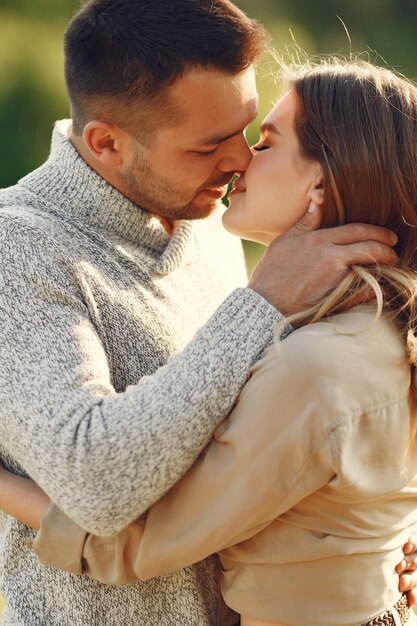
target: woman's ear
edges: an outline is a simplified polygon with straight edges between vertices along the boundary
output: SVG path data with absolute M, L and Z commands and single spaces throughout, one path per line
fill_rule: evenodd
M 308 193 L 309 200 L 317 205 L 323 205 L 324 199 L 323 175 L 321 167 L 320 167 L 316 178 L 314 182 L 311 186 Z
M 91 121 L 84 127 L 83 137 L 84 143 L 91 155 L 104 166 L 113 167 L 120 165 L 123 159 L 121 130 L 116 126 L 109 123 L 98 121 Z

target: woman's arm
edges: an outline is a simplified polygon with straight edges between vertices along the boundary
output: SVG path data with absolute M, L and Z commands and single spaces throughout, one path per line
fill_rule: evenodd
M 254 535 L 282 512 L 329 480 L 333 471 L 325 447 L 316 443 L 323 440 L 314 428 L 319 424 L 325 397 L 321 398 L 313 368 L 304 363 L 303 351 L 298 360 L 280 360 L 271 350 L 253 370 L 253 375 L 232 414 L 217 430 L 210 447 L 186 476 L 163 499 L 150 509 L 146 519 L 142 518 L 117 535 L 110 537 L 90 536 L 52 506 L 44 520 L 44 525 L 35 543 L 35 550 L 44 563 L 61 568 L 80 573 L 84 562 L 86 573 L 104 582 L 115 584 L 139 578 L 147 578 L 178 569 L 201 559 L 214 552 Z M 414 587 L 414 573 L 409 579 L 405 590 Z M 62 562 L 62 543 L 66 546 L 66 563 Z M 404 560 L 413 569 L 413 554 Z
M 113 537 L 100 537 L 84 534 L 84 540 L 77 525 L 67 521 L 67 537 L 72 537 L 67 544 L 82 546 L 77 559 L 65 555 L 65 562 L 71 561 L 71 572 L 81 571 L 81 560 L 86 574 L 103 582 L 112 584 L 159 576 L 194 563 L 215 552 L 253 536 L 301 499 L 327 483 L 334 475 L 328 443 L 322 435 L 319 406 L 320 399 L 306 405 L 305 399 L 317 392 L 317 386 L 309 368 L 304 367 L 304 353 L 290 363 L 286 355 L 279 356 L 272 346 L 252 371 L 252 377 L 245 387 L 233 412 L 216 430 L 211 444 L 183 479 L 148 511 L 146 519 L 141 519 Z M 62 567 L 58 561 L 62 548 L 62 536 L 60 532 L 54 537 L 54 527 L 58 525 L 58 511 L 52 507 L 34 544 L 34 550 L 44 564 Z M 302 382 L 304 395 L 300 394 L 301 370 L 307 370 L 308 377 Z
M 50 499 L 32 480 L 14 475 L 0 465 L 0 509 L 24 524 L 38 530 L 43 520 L 44 545 L 40 545 L 44 558 L 49 551 L 48 564 L 53 566 L 53 560 L 59 555 L 56 566 L 79 575 L 83 570 L 81 562 L 86 553 L 84 572 L 88 573 L 90 566 L 88 554 L 92 555 L 93 572 L 101 579 L 105 578 L 107 583 L 120 584 L 136 579 L 134 571 L 134 556 L 138 551 L 143 532 L 143 520 L 136 521 L 117 535 L 107 539 L 109 549 L 97 564 L 94 555 L 99 545 L 105 546 L 105 539 L 87 533 L 68 518 L 54 506 L 50 506 Z M 417 600 L 415 589 L 417 585 L 417 534 L 413 534 L 403 548 L 404 558 L 396 568 L 399 575 L 399 590 L 407 593 L 408 603 L 410 607 L 416 604 Z M 62 552 L 64 548 L 70 554 L 65 563 Z M 50 542 L 46 539 L 50 531 Z M 60 545 L 56 545 L 60 538 Z
M 0 509 L 24 524 L 35 529 L 40 529 L 41 520 L 50 505 L 50 500 L 46 494 L 30 479 L 14 475 L 8 471 L 0 463 Z

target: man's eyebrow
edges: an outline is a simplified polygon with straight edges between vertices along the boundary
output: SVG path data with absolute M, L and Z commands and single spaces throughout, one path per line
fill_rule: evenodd
M 262 132 L 266 132 L 268 131 L 278 135 L 280 135 L 280 133 L 276 127 L 276 126 L 271 123 L 265 123 L 261 125 L 260 130 Z
M 254 121 L 257 116 L 258 112 L 258 99 L 256 102 L 256 107 L 252 118 L 247 125 L 243 128 L 238 129 L 237 131 L 225 136 L 217 136 L 206 139 L 200 142 L 196 143 L 196 145 L 203 146 L 217 145 L 221 143 L 242 133 L 249 124 Z
M 229 139 L 238 135 L 242 132 L 243 132 L 240 128 L 239 130 L 233 133 L 226 136 L 219 136 L 211 138 L 204 140 L 200 143 L 198 143 L 198 145 L 205 146 L 216 145 L 221 143 Z

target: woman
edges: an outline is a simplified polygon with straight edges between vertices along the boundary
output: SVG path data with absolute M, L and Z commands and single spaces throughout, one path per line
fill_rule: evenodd
M 295 223 L 309 207 L 322 206 L 325 227 L 350 222 L 371 222 L 397 231 L 400 268 L 355 267 L 338 288 L 316 307 L 288 319 L 298 328 L 278 346 L 271 346 L 256 365 L 231 415 L 215 432 L 212 443 L 186 476 L 141 518 L 115 537 L 90 536 L 52 506 L 45 517 L 34 547 L 42 561 L 113 584 L 153 577 L 186 566 L 218 550 L 222 564 L 221 587 L 226 603 L 241 615 L 242 626 L 350 626 L 362 624 L 415 624 L 415 619 L 397 590 L 396 563 L 402 559 L 401 547 L 417 520 L 417 436 L 416 388 L 417 222 L 417 88 L 391 72 L 362 62 L 331 62 L 299 70 L 289 78 L 289 89 L 264 121 L 251 165 L 236 183 L 223 223 L 232 232 L 266 243 Z M 26 480 L 3 473 L 1 506 L 36 528 L 49 503 L 46 497 Z M 252 481 L 239 479 L 243 466 Z

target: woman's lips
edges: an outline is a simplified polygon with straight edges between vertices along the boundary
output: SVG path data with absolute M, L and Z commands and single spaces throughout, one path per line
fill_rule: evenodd
M 239 193 L 242 193 L 246 191 L 246 188 L 243 187 L 235 184 L 234 183 L 233 188 L 229 195 L 235 195 Z

